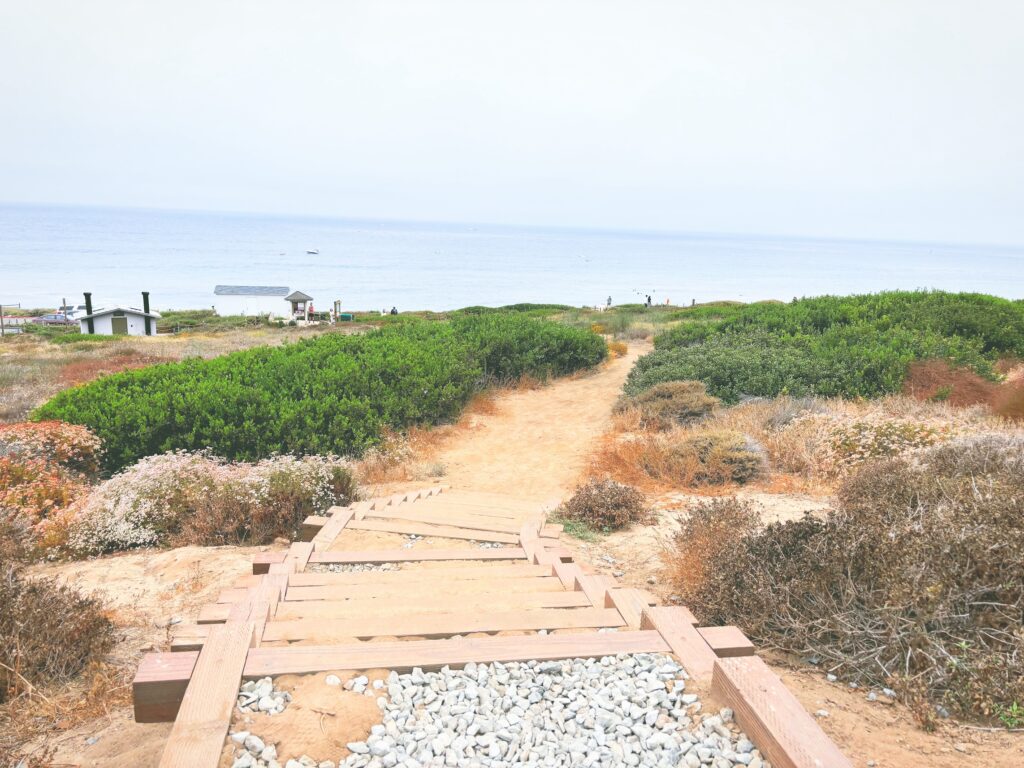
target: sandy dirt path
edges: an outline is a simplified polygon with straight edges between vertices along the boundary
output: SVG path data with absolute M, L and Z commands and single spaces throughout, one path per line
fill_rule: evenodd
M 434 458 L 446 467 L 445 481 L 457 488 L 503 493 L 545 501 L 561 498 L 574 488 L 584 470 L 595 441 L 611 424 L 611 409 L 634 362 L 650 346 L 633 344 L 626 356 L 609 361 L 595 371 L 560 380 L 536 389 L 502 393 L 494 402 L 494 413 L 472 414 L 437 447 Z

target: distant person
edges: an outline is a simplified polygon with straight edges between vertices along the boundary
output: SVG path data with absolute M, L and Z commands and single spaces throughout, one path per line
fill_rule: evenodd
M 390 314 L 393 315 L 397 316 L 399 314 L 397 309 L 394 305 L 390 310 Z
M 312 302 L 310 302 L 308 306 L 308 311 L 310 316 L 312 316 L 315 312 L 315 310 Z
M 646 295 L 646 305 L 647 307 L 651 307 L 652 303 L 652 299 L 650 295 Z
M 612 297 L 610 296 L 608 296 L 606 306 L 610 308 L 612 305 Z

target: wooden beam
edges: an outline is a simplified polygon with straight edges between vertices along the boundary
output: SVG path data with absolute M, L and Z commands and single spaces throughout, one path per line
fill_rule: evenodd
M 439 582 L 437 588 L 450 598 L 488 594 L 512 594 L 549 591 L 563 591 L 563 586 L 556 577 L 540 577 L 470 580 Z M 286 601 L 323 601 L 357 599 L 400 599 L 409 594 L 409 584 L 363 584 L 353 585 L 292 586 L 286 592 Z
M 394 616 L 421 610 L 448 612 L 469 610 L 492 611 L 525 609 L 593 607 L 583 592 L 542 591 L 529 593 L 465 595 L 454 604 L 452 599 L 442 593 L 424 597 L 413 597 L 406 599 L 356 599 L 333 601 L 301 601 L 278 603 L 275 620 L 298 618 L 352 618 L 372 614 Z M 226 621 L 232 606 L 231 602 L 202 605 L 199 612 L 197 622 L 201 624 L 220 623 Z
M 503 547 L 501 548 L 473 549 L 469 548 L 457 549 L 403 549 L 350 551 L 338 552 L 314 552 L 310 559 L 310 563 L 335 564 L 374 564 L 395 562 L 520 560 L 527 559 L 523 549 L 519 547 Z
M 698 632 L 716 654 L 720 658 L 736 657 L 753 655 L 755 651 L 754 645 L 738 627 L 727 625 L 729 626 L 705 627 L 698 627 Z
M 328 516 L 320 515 L 310 515 L 305 518 L 298 531 L 298 540 L 301 542 L 311 542 L 314 537 L 330 519 Z
M 666 653 L 670 649 L 658 632 L 649 631 L 620 632 L 473 638 L 462 637 L 439 640 L 370 642 L 333 646 L 317 646 L 299 645 L 287 647 L 250 649 L 242 675 L 248 679 L 287 674 L 303 674 L 334 670 L 360 670 L 382 667 L 403 673 L 415 667 L 437 669 L 445 665 L 460 667 L 470 662 L 482 663 L 602 657 L 622 653 Z M 195 652 L 164 654 L 180 661 L 176 668 L 170 667 L 162 677 L 153 676 L 136 688 L 136 695 L 147 695 L 149 686 L 163 685 L 167 691 L 189 679 L 181 671 L 199 655 Z
M 581 590 L 586 594 L 592 605 L 596 607 L 606 607 L 606 594 L 610 585 L 610 580 L 605 576 L 597 574 L 589 575 L 577 576 L 576 581 L 576 589 Z
M 165 722 L 174 721 L 198 657 L 198 653 L 147 653 L 142 658 L 133 680 L 134 721 L 142 723 Z
M 330 547 L 341 532 L 350 522 L 356 511 L 355 507 L 351 506 L 346 508 L 336 507 L 331 508 L 330 518 L 327 522 L 312 539 L 313 546 L 315 551 L 325 550 Z
M 758 656 L 754 656 L 718 659 L 714 664 L 712 693 L 734 710 L 736 721 L 767 759 L 777 768 L 852 768 L 852 764 L 825 733 L 781 681 Z
M 364 530 L 405 534 L 414 534 L 426 537 L 448 538 L 486 542 L 494 542 L 514 544 L 518 543 L 518 539 L 514 534 L 464 528 L 435 524 L 430 524 L 411 521 L 397 521 L 391 522 L 366 519 L 350 523 L 349 528 L 356 530 Z
M 623 588 L 607 590 L 605 597 L 605 607 L 614 608 L 621 614 L 628 627 L 639 629 L 641 626 L 642 612 L 648 608 L 647 602 L 638 590 Z
M 253 624 L 240 622 L 221 625 L 212 628 L 199 655 L 179 708 L 175 722 L 164 749 L 158 768 L 217 768 L 253 635 Z
M 442 511 L 418 510 L 414 508 L 403 510 L 390 511 L 391 507 L 368 512 L 362 520 L 373 520 L 406 521 L 471 529 L 514 534 L 519 532 L 520 526 L 517 522 L 512 520 L 506 521 L 480 516 L 473 516 L 462 514 L 449 514 Z
M 498 561 L 492 564 L 468 565 L 457 563 L 442 566 L 389 571 L 369 571 L 336 573 L 312 572 L 297 573 L 291 576 L 289 582 L 290 586 L 385 584 L 419 584 L 437 581 L 452 581 L 513 578 L 520 579 L 531 577 L 541 578 L 552 575 L 552 567 L 524 563 L 506 564 Z M 253 577 L 242 577 L 247 580 Z
M 710 683 L 716 656 L 695 627 L 696 621 L 691 612 L 684 607 L 666 607 L 647 608 L 642 612 L 641 629 L 655 629 L 661 634 L 689 675 L 697 681 L 706 684 Z
M 287 554 L 286 552 L 274 551 L 260 552 L 253 555 L 252 566 L 252 574 L 259 575 L 268 573 L 270 565 L 283 562 Z
M 369 617 L 354 619 L 301 619 L 272 621 L 264 629 L 264 642 L 318 639 L 323 642 L 341 638 L 405 637 L 410 636 L 431 638 L 478 632 L 525 631 L 613 627 L 624 627 L 621 616 L 613 609 L 579 608 L 502 611 L 490 613 L 477 612 L 441 613 L 411 613 L 395 617 Z M 172 626 L 171 650 L 177 652 L 199 650 L 213 625 L 207 624 Z

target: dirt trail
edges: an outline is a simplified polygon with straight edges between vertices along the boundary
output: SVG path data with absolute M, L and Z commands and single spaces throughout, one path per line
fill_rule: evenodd
M 545 501 L 563 496 L 574 487 L 584 469 L 594 442 L 611 424 L 611 409 L 634 362 L 649 346 L 633 345 L 626 356 L 609 361 L 594 372 L 559 380 L 537 389 L 504 393 L 496 400 L 494 413 L 473 414 L 439 446 L 434 457 L 446 467 L 446 482 L 458 488 L 505 493 Z

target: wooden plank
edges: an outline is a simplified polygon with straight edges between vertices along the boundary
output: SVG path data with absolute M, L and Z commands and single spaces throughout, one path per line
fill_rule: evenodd
M 306 572 L 293 574 L 289 580 L 289 586 L 351 585 L 374 584 L 421 584 L 436 581 L 451 581 L 516 578 L 521 579 L 531 577 L 539 578 L 552 575 L 552 567 L 523 563 L 507 564 L 497 561 L 492 564 L 467 566 L 456 563 L 440 565 L 436 567 L 414 568 L 391 571 L 371 571 L 332 573 L 328 572 Z M 248 579 L 254 578 L 247 576 L 241 578 Z M 236 586 L 244 585 L 238 582 Z
M 328 549 L 341 532 L 350 522 L 356 510 L 352 507 L 341 508 L 335 507 L 328 521 L 312 539 L 313 546 L 316 551 Z
M 368 520 L 409 521 L 430 524 L 514 534 L 518 532 L 520 527 L 517 522 L 500 520 L 481 516 L 455 515 L 440 511 L 426 511 L 410 509 L 405 511 L 397 511 L 391 512 L 389 508 L 368 512 L 363 519 Z
M 525 609 L 594 607 L 583 592 L 550 591 L 546 592 L 511 594 L 490 594 L 475 596 L 464 596 L 456 601 L 442 594 L 404 600 L 394 599 L 356 599 L 336 601 L 300 601 L 279 603 L 275 615 L 275 620 L 299 618 L 352 618 L 374 613 L 392 615 L 427 610 L 450 613 L 456 611 L 472 610 L 491 611 Z M 200 608 L 197 620 L 199 624 L 221 623 L 227 620 L 232 604 L 228 603 L 206 604 Z
M 693 615 L 685 607 L 648 607 L 642 612 L 641 629 L 654 629 L 660 632 L 690 676 L 699 682 L 710 683 L 716 657 L 714 652 L 697 631 Z
M 310 515 L 305 518 L 298 531 L 298 540 L 302 542 L 310 542 L 315 536 L 330 519 L 328 516 L 320 515 Z
M 632 628 L 641 628 L 642 612 L 648 608 L 647 602 L 637 589 L 618 588 L 607 590 L 605 598 L 605 607 L 614 608 L 619 611 L 627 625 Z
M 375 564 L 393 562 L 456 561 L 525 560 L 526 555 L 523 549 L 518 547 L 503 547 L 501 548 L 424 549 L 398 549 L 378 550 L 314 552 L 310 559 L 310 563 L 335 564 L 359 564 L 366 563 Z
M 215 626 L 211 629 L 197 660 L 159 764 L 160 768 L 214 768 L 218 765 L 253 635 L 253 624 L 241 622 Z
M 606 603 L 606 594 L 609 588 L 610 580 L 605 576 L 598 574 L 577 576 L 577 580 L 576 589 L 581 590 L 586 594 L 592 605 L 596 607 L 605 607 Z
M 623 653 L 666 652 L 670 649 L 658 632 L 650 631 L 471 638 L 463 637 L 439 640 L 378 642 L 331 646 L 294 646 L 282 648 L 266 647 L 250 651 L 244 674 L 248 678 L 289 674 L 315 673 L 330 670 L 355 670 L 382 668 L 403 672 L 416 667 L 435 669 L 445 665 L 460 666 L 470 662 L 480 663 L 598 657 Z
M 416 667 L 435 669 L 445 665 L 462 666 L 469 662 L 482 663 L 598 657 L 623 653 L 664 653 L 671 650 L 659 633 L 651 631 L 622 631 L 618 632 L 472 638 L 462 637 L 438 640 L 371 642 L 331 646 L 264 647 L 249 650 L 242 676 L 248 679 L 287 674 L 314 673 L 331 670 L 356 670 L 383 668 L 404 672 Z M 194 664 L 198 652 L 161 654 L 176 661 L 178 665 L 162 667 L 162 674 L 152 674 L 138 685 L 137 693 L 146 698 L 151 687 L 162 686 L 165 691 L 186 683 L 192 668 L 185 669 L 190 659 Z M 144 657 L 143 665 L 151 669 L 157 668 Z
M 174 721 L 198 657 L 198 652 L 191 653 L 147 653 L 142 657 L 133 681 L 134 721 L 142 723 L 165 722 Z
M 423 503 L 422 509 L 440 513 L 478 516 L 506 522 L 521 522 L 525 518 L 537 514 L 537 507 L 510 507 L 467 503 L 446 497 L 440 497 Z
M 536 562 L 536 556 L 540 549 L 538 531 L 540 527 L 539 521 L 535 519 L 531 519 L 526 521 L 522 524 L 519 536 L 519 541 L 529 561 Z
M 738 627 L 727 625 L 729 626 L 706 627 L 698 627 L 698 632 L 719 658 L 726 658 L 753 655 L 755 651 L 753 644 Z
M 286 556 L 285 552 L 273 551 L 275 552 L 261 552 L 253 555 L 252 566 L 252 574 L 257 575 L 268 573 L 270 564 L 283 562 Z
M 824 732 L 777 676 L 756 656 L 717 659 L 714 664 L 712 693 L 732 708 L 737 722 L 768 760 L 778 768 L 852 768 L 852 764 Z
M 458 596 L 455 600 L 443 593 L 419 597 L 354 599 L 338 601 L 290 601 L 279 604 L 275 616 L 277 620 L 296 618 L 351 618 L 369 615 L 373 613 L 393 615 L 418 611 L 433 610 L 439 612 L 461 612 L 469 610 L 488 611 L 522 609 L 591 607 L 590 603 L 582 592 L 542 591 L 510 594 L 494 593 Z
M 515 594 L 520 593 L 564 590 L 560 580 L 554 577 L 539 577 L 471 580 L 456 580 L 439 583 L 437 588 L 447 596 L 453 598 L 483 594 Z M 286 601 L 333 600 L 361 599 L 372 598 L 378 599 L 399 598 L 409 594 L 409 584 L 362 584 L 351 585 L 290 586 L 286 594 Z
M 418 636 L 430 638 L 481 632 L 554 630 L 561 629 L 616 627 L 624 626 L 621 616 L 613 609 L 580 608 L 576 609 L 547 609 L 488 612 L 431 613 L 411 613 L 395 617 L 368 617 L 350 620 L 296 619 L 269 622 L 264 632 L 264 641 L 292 641 L 313 639 L 329 641 L 339 638 L 358 638 Z M 192 651 L 200 649 L 213 624 L 172 626 L 171 649 L 176 652 Z
M 513 534 L 422 523 L 411 521 L 403 521 L 387 522 L 366 519 L 350 523 L 349 528 L 357 530 L 365 530 L 403 534 L 414 534 L 426 537 L 448 538 L 486 542 L 494 542 L 514 544 L 518 542 L 518 538 Z
M 556 576 L 562 581 L 564 587 L 569 590 L 574 590 L 581 588 L 576 580 L 584 575 L 577 563 L 564 563 L 556 558 L 552 562 L 552 567 Z

